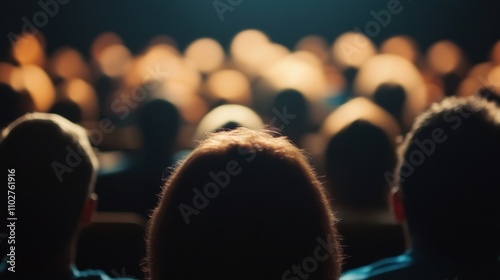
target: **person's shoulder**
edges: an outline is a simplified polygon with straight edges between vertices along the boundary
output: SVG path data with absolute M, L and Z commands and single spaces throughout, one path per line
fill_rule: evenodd
M 76 280 L 136 280 L 133 278 L 129 278 L 134 276 L 122 277 L 111 277 L 107 275 L 104 271 L 100 270 L 93 269 L 83 270 L 79 270 L 75 268 L 73 268 L 73 279 Z
M 411 264 L 411 258 L 408 254 L 399 255 L 399 256 L 383 259 L 381 260 L 366 266 L 351 270 L 346 272 L 342 274 L 341 280 L 378 280 L 387 279 L 394 279 L 394 274 L 398 274 L 403 271 L 407 269 Z

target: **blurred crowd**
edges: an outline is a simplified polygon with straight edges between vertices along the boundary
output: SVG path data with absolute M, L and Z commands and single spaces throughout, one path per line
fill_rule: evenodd
M 104 32 L 92 42 L 88 55 L 66 45 L 47 55 L 43 34 L 25 35 L 12 45 L 12 61 L 0 62 L 0 128 L 4 128 L 28 112 L 43 112 L 56 114 L 84 128 L 97 157 L 99 167 L 94 190 L 99 199 L 96 206 L 98 213 L 121 213 L 120 220 L 145 224 L 159 200 L 162 189 L 179 161 L 188 157 L 208 133 L 235 130 L 240 127 L 256 130 L 264 128 L 287 137 L 294 146 L 306 152 L 308 162 L 322 182 L 336 218 L 341 247 L 344 253 L 343 271 L 369 264 L 379 259 L 403 253 L 410 245 L 404 228 L 394 214 L 391 189 L 397 185 L 398 148 L 408 147 L 408 140 L 423 121 L 415 122 L 422 113 L 449 97 L 456 97 L 459 103 L 473 96 L 494 102 L 500 101 L 500 40 L 492 47 L 489 60 L 472 65 L 461 47 L 450 41 L 438 41 L 423 51 L 414 39 L 406 36 L 391 37 L 378 46 L 363 34 L 350 32 L 343 34 L 330 43 L 318 36 L 309 36 L 301 39 L 292 50 L 274 41 L 259 30 L 244 30 L 237 34 L 226 49 L 213 39 L 203 38 L 193 41 L 184 49 L 179 49 L 174 39 L 166 36 L 155 37 L 138 53 L 132 53 L 117 34 Z M 77 258 L 77 264 L 84 268 L 95 264 L 81 253 Z M 70 171 L 59 168 L 56 173 L 63 176 Z M 143 272 L 130 268 L 137 277 Z M 145 256 L 140 247 L 137 259 Z

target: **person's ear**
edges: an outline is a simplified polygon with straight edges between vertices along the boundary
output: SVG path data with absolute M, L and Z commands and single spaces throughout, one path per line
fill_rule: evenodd
M 81 226 L 85 227 L 91 224 L 93 216 L 96 211 L 97 205 L 97 196 L 95 193 L 91 193 L 93 194 L 88 195 L 85 202 L 80 222 Z
M 402 198 L 399 189 L 395 188 L 391 191 L 390 198 L 391 210 L 397 221 L 398 222 L 402 224 L 406 221 L 406 219 L 404 211 Z

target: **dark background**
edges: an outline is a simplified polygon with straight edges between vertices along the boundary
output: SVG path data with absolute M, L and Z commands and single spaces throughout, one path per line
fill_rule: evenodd
M 249 28 L 257 28 L 267 33 L 273 41 L 293 47 L 298 40 L 306 35 L 317 34 L 323 36 L 331 43 L 337 35 L 359 26 L 363 31 L 366 24 L 373 19 L 369 11 L 387 9 L 387 0 L 245 0 L 231 12 L 224 13 L 225 20 L 221 22 L 214 8 L 211 0 L 153 0 L 145 1 L 121 0 L 71 0 L 65 5 L 59 5 L 59 11 L 53 18 L 49 18 L 47 25 L 40 29 L 46 36 L 48 53 L 63 45 L 74 46 L 88 56 L 91 42 L 102 31 L 112 31 L 118 33 L 134 53 L 142 49 L 152 37 L 159 34 L 168 35 L 176 39 L 181 50 L 194 39 L 207 36 L 217 39 L 227 48 L 231 38 L 239 31 Z M 432 42 L 443 39 L 451 39 L 463 48 L 472 62 L 476 63 L 487 59 L 489 51 L 494 42 L 500 38 L 500 1 L 448 1 L 426 0 L 400 0 L 403 10 L 400 14 L 393 16 L 389 25 L 382 28 L 380 34 L 372 38 L 377 44 L 390 36 L 404 34 L 415 38 L 424 51 Z M 0 54 L 2 59 L 6 59 L 10 45 L 7 35 L 10 31 L 19 34 L 23 25 L 21 18 L 25 16 L 32 21 L 33 14 L 42 9 L 35 0 L 3 1 L 0 14 Z

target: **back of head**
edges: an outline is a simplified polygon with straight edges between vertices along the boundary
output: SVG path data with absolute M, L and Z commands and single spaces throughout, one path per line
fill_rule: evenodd
M 21 116 L 24 112 L 28 112 L 33 110 L 33 106 L 32 101 L 30 95 L 26 91 L 22 92 L 18 92 L 14 90 L 11 86 L 6 84 L 0 83 L 0 128 L 4 128 L 11 122 Z
M 290 138 L 294 143 L 298 144 L 300 137 L 307 132 L 309 124 L 309 110 L 307 101 L 301 92 L 293 89 L 287 89 L 282 91 L 276 96 L 271 113 L 276 121 L 271 120 L 272 125 L 275 125 L 282 133 Z M 290 119 L 284 121 L 277 118 L 277 113 L 290 115 Z
M 163 151 L 168 152 L 172 147 L 175 142 L 178 132 L 180 128 L 181 120 L 180 114 L 175 105 L 168 101 L 160 99 L 156 99 L 146 103 L 139 109 L 138 118 L 138 122 L 139 128 L 142 132 L 143 144 L 144 149 L 149 150 L 156 154 L 160 153 L 164 157 Z
M 359 210 L 379 209 L 383 209 L 387 207 L 387 200 L 389 187 L 384 177 L 384 173 L 389 170 L 393 170 L 396 163 L 396 157 L 394 149 L 387 136 L 382 129 L 364 120 L 357 120 L 344 128 L 332 137 L 329 142 L 325 154 L 325 167 L 333 198 L 342 207 Z
M 81 123 L 82 121 L 82 111 L 79 105 L 75 102 L 69 99 L 64 99 L 66 100 L 60 100 L 55 103 L 50 110 L 50 113 L 56 114 L 61 116 L 74 123 Z
M 478 98 L 470 98 L 463 100 L 451 98 L 435 105 L 418 119 L 403 148 L 402 162 L 399 171 L 400 188 L 402 193 L 404 207 L 413 241 L 418 246 L 461 262 L 481 262 L 488 258 L 496 260 L 500 252 L 500 188 L 497 173 L 500 168 L 500 114 L 496 106 Z
M 289 142 L 282 138 L 275 138 L 267 133 L 242 128 L 230 131 L 216 133 L 207 137 L 174 172 L 166 184 L 161 200 L 150 221 L 148 249 L 148 272 L 151 279 L 277 279 L 292 277 L 296 272 L 292 266 L 302 266 L 300 273 L 305 273 L 309 279 L 336 279 L 339 273 L 340 257 L 332 215 L 324 192 L 303 155 Z
M 401 85 L 392 83 L 382 83 L 376 90 L 373 97 L 374 98 L 374 102 L 391 114 L 400 124 L 402 123 L 403 111 L 404 105 L 407 98 L 405 89 Z
M 97 163 L 84 130 L 80 127 L 57 115 L 37 113 L 25 115 L 12 123 L 3 131 L 0 146 L 0 167 L 13 175 L 15 184 L 13 189 L 16 199 L 14 215 L 19 218 L 16 224 L 16 261 L 38 262 L 59 256 L 67 247 L 75 233 L 89 189 L 94 179 L 95 168 Z

